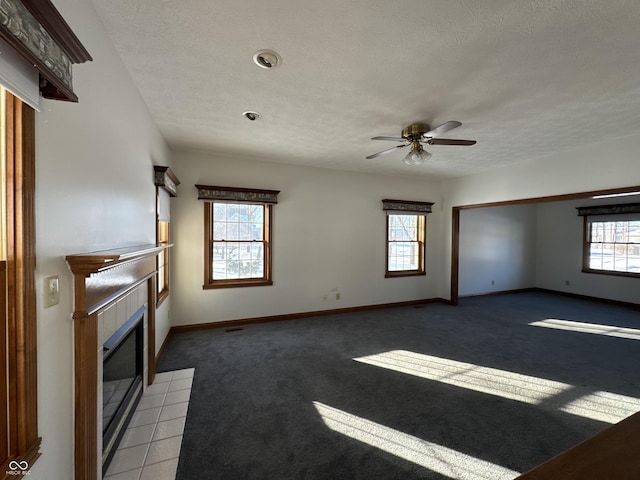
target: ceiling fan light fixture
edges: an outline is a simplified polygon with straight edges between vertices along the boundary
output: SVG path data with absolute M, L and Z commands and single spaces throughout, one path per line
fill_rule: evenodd
M 413 142 L 410 151 L 403 160 L 404 163 L 411 166 L 416 166 L 421 165 L 427 161 L 432 155 L 431 153 L 423 149 L 420 142 Z

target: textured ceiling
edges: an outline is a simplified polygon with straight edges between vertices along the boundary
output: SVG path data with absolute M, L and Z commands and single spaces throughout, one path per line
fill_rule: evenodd
M 400 175 L 458 176 L 536 158 L 592 142 L 636 134 L 640 126 L 640 1 L 492 0 L 324 0 L 320 2 L 293 0 L 92 0 L 95 8 L 167 142 L 174 148 L 189 147 L 286 163 Z M 442 137 L 478 140 L 474 147 L 429 146 L 433 156 L 426 165 L 411 168 L 401 162 L 408 148 L 367 161 L 365 156 L 395 145 L 369 139 L 379 135 L 398 136 L 404 126 L 419 121 L 436 126 L 451 119 L 464 124 Z M 281 66 L 272 70 L 259 69 L 251 60 L 255 51 L 272 48 L 282 56 Z M 246 110 L 259 111 L 264 117 L 252 123 L 241 115 Z

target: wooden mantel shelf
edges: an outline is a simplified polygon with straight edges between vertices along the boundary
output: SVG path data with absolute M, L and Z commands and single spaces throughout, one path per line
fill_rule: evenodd
M 100 272 L 114 267 L 119 264 L 147 256 L 156 255 L 161 251 L 173 245 L 164 245 L 148 244 L 146 245 L 140 245 L 124 247 L 115 249 L 76 254 L 68 255 L 65 258 L 73 274 L 88 275 Z

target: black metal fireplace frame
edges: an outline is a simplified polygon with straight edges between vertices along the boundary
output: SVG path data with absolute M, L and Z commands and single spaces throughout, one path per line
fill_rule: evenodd
M 103 433 L 103 445 L 102 470 L 104 476 L 139 402 L 142 396 L 144 368 L 143 362 L 144 334 L 143 319 L 147 308 L 143 306 L 139 309 L 108 339 L 103 343 L 103 365 L 110 358 L 115 355 L 131 334 L 135 334 L 135 350 L 137 370 L 136 375 L 114 414 L 115 419 Z

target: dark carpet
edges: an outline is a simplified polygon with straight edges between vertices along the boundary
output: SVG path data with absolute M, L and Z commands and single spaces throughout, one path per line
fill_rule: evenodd
M 481 479 L 514 478 L 503 473 L 484 474 L 471 458 L 521 473 L 606 428 L 611 423 L 565 411 L 568 404 L 599 392 L 611 392 L 615 398 L 640 397 L 640 350 L 638 340 L 527 325 L 548 318 L 640 329 L 640 312 L 634 309 L 539 292 L 523 293 L 462 299 L 458 307 L 436 304 L 328 316 L 247 326 L 237 332 L 214 329 L 175 334 L 170 338 L 157 370 L 164 371 L 196 367 L 178 470 L 177 479 L 238 480 L 277 479 Z M 494 393 L 490 388 L 502 389 L 513 373 L 569 385 L 559 393 L 528 402 Z M 419 377 L 353 359 L 395 351 L 409 352 L 421 360 L 413 367 L 425 375 Z M 329 410 L 345 413 L 337 423 L 328 423 L 322 414 Z M 529 391 L 534 394 L 542 387 L 532 380 Z M 451 460 L 449 452 L 460 452 L 460 460 Z M 374 438 L 382 439 L 382 448 L 371 444 Z M 516 395 L 527 395 L 527 389 L 517 388 Z M 439 378 L 429 378 L 435 370 Z

